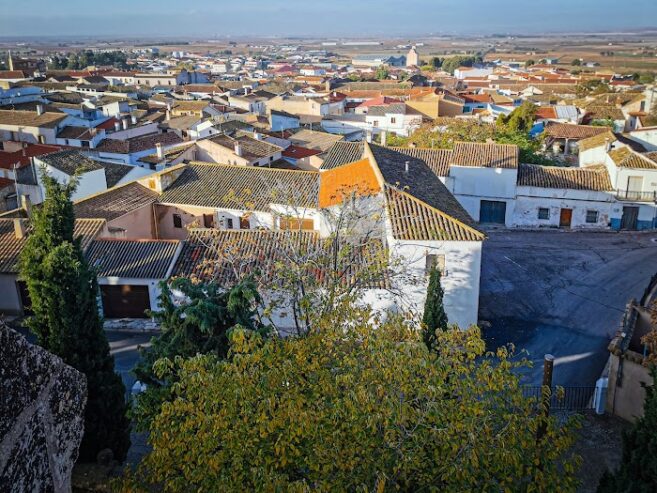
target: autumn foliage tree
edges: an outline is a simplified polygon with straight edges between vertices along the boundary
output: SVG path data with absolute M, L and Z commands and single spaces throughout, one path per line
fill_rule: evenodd
M 161 379 L 175 375 L 174 398 L 165 404 L 150 426 L 150 442 L 153 448 L 135 473 L 124 480 L 123 491 L 147 490 L 153 483 L 167 491 L 472 491 L 575 491 L 574 471 L 579 459 L 568 451 L 573 442 L 572 423 L 561 424 L 550 417 L 544 439 L 537 442 L 535 433 L 542 420 L 536 413 L 536 402 L 523 397 L 511 353 L 506 348 L 487 355 L 478 328 L 437 333 L 439 351 L 429 351 L 414 326 L 400 317 L 390 316 L 384 321 L 367 310 L 345 305 L 336 313 L 317 321 L 318 327 L 304 336 L 265 340 L 252 331 L 232 331 L 229 357 L 226 361 L 207 354 L 188 359 L 162 360 L 155 365 Z

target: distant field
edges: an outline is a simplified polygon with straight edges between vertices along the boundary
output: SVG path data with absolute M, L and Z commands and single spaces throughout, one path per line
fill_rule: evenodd
M 11 49 L 18 53 L 32 49 L 45 54 L 61 51 L 77 51 L 88 47 L 95 49 L 125 49 L 157 46 L 162 51 L 187 51 L 201 54 L 230 50 L 236 54 L 255 54 L 264 52 L 252 46 L 276 45 L 299 45 L 302 50 L 324 50 L 337 53 L 345 58 L 351 58 L 364 54 L 404 54 L 406 49 L 397 48 L 398 45 L 422 44 L 418 48 L 421 59 L 428 62 L 435 56 L 441 57 L 468 54 L 485 53 L 488 60 L 498 58 L 520 61 L 532 59 L 537 61 L 542 58 L 558 58 L 561 66 L 570 67 L 573 59 L 582 57 L 585 61 L 601 63 L 599 69 L 612 69 L 617 72 L 627 73 L 646 71 L 657 71 L 657 31 L 632 34 L 573 34 L 515 37 L 494 36 L 490 37 L 456 37 L 450 36 L 432 37 L 376 39 L 382 45 L 364 46 L 344 46 L 340 44 L 347 39 L 326 39 L 338 43 L 334 46 L 322 46 L 323 39 L 299 38 L 269 38 L 265 37 L 251 38 L 186 40 L 182 38 L 168 41 L 143 39 L 123 40 L 114 39 L 96 40 L 88 39 L 71 42 L 47 40 L 30 40 L 20 44 L 0 40 L 0 49 Z M 602 56 L 601 52 L 614 52 L 614 56 Z M 582 66 L 581 70 L 594 70 Z M 229 41 L 234 41 L 237 45 L 231 45 Z

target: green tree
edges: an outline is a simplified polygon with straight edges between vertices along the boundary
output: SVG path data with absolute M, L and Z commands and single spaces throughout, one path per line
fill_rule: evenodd
M 525 67 L 529 67 L 535 65 L 535 60 L 531 59 L 527 59 L 525 63 Z
M 657 381 L 657 367 L 653 366 L 651 370 L 652 386 L 645 386 L 646 394 L 644 404 L 644 416 L 637 420 L 629 431 L 623 433 L 623 450 L 621 463 L 619 469 L 614 473 L 607 472 L 602 476 L 598 489 L 598 493 L 651 493 L 657 491 L 657 393 L 655 385 Z
M 497 119 L 496 124 L 499 130 L 506 132 L 528 133 L 533 126 L 537 110 L 537 106 L 528 101 L 524 101 L 521 105 L 516 108 L 508 115 L 501 114 Z
M 375 78 L 379 80 L 384 80 L 388 78 L 389 74 L 388 69 L 384 66 L 382 65 L 377 68 L 375 75 Z
M 185 278 L 177 278 L 169 285 L 165 282 L 161 283 L 161 293 L 159 297 L 160 311 L 149 312 L 160 324 L 162 332 L 151 340 L 151 347 L 142 353 L 140 361 L 132 371 L 140 382 L 147 384 L 147 390 L 137 397 L 132 412 L 139 429 L 148 429 L 151 419 L 160 412 L 161 405 L 170 398 L 171 381 L 159 379 L 155 374 L 153 367 L 156 361 L 162 358 L 174 359 L 178 357 L 188 358 L 197 354 L 212 354 L 220 358 L 225 358 L 229 348 L 228 337 L 230 330 L 237 326 L 247 330 L 253 330 L 265 337 L 270 333 L 269 327 L 261 323 L 257 314 L 256 307 L 262 303 L 253 280 L 247 278 L 227 291 L 215 283 L 195 283 Z M 173 303 L 172 290 L 177 291 L 186 301 L 182 303 Z
M 125 389 L 120 376 L 114 372 L 114 364 L 98 311 L 97 301 L 98 289 L 96 276 L 87 263 L 82 252 L 79 238 L 74 238 L 74 213 L 70 198 L 76 186 L 76 181 L 63 185 L 44 173 L 42 178 L 47 196 L 41 207 L 33 211 L 32 230 L 20 259 L 20 277 L 26 282 L 31 301 L 33 314 L 28 320 L 28 326 L 36 335 L 41 346 L 59 356 L 67 363 L 86 375 L 88 395 L 85 413 L 84 434 L 79 451 L 80 461 L 93 461 L 100 450 L 110 448 L 117 459 L 123 460 L 130 445 L 129 422 L 126 416 Z
M 577 482 L 573 474 L 580 460 L 569 451 L 574 439 L 572 420 L 564 424 L 548 417 L 545 439 L 536 441 L 537 426 L 545 420 L 536 413 L 536 400 L 524 398 L 515 369 L 520 365 L 507 348 L 488 355 L 478 328 L 438 333 L 437 351 L 428 351 L 418 331 L 398 316 L 389 315 L 384 322 L 366 309 L 349 305 L 319 321 L 317 329 L 303 337 L 274 338 L 266 341 L 251 331 L 232 331 L 230 356 L 226 361 L 204 354 L 190 359 L 162 360 L 156 364 L 159 378 L 177 378 L 173 398 L 153 421 L 148 438 L 153 448 L 137 470 L 124 484 L 124 491 L 137 491 L 154 483 L 166 491 L 537 491 L 574 492 Z
M 438 266 L 432 266 L 430 271 L 429 282 L 427 290 L 427 297 L 425 302 L 423 319 L 422 320 L 424 342 L 429 349 L 435 348 L 437 338 L 436 331 L 444 331 L 448 329 L 448 320 L 444 309 L 443 302 L 444 292 L 441 285 L 441 274 Z
M 571 63 L 572 66 L 581 66 L 581 60 L 579 59 L 574 59 Z

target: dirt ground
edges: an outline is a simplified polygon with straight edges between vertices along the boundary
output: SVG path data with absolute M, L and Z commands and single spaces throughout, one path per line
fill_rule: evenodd
M 621 436 L 622 430 L 628 428 L 630 424 L 618 418 L 606 415 L 600 416 L 591 413 L 584 415 L 578 441 L 575 445 L 575 451 L 581 456 L 583 461 L 578 475 L 582 483 L 578 493 L 595 493 L 600 478 L 607 469 L 614 470 L 618 467 L 622 453 L 622 441 Z

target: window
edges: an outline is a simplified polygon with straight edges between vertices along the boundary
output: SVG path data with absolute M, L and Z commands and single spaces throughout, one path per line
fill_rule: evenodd
M 221 226 L 225 229 L 233 229 L 233 219 L 231 218 L 222 217 L 220 220 L 220 222 Z
M 240 218 L 240 229 L 244 229 L 246 230 L 250 229 L 250 219 L 248 215 L 245 215 Z
M 435 266 L 437 267 L 443 276 L 447 276 L 447 271 L 445 269 L 445 254 L 427 254 L 426 257 L 425 271 L 425 275 L 429 275 L 431 268 Z
M 178 229 L 182 228 L 182 219 L 180 214 L 173 214 L 173 224 L 174 228 L 178 228 Z
M 598 221 L 599 212 L 596 210 L 587 210 L 586 213 L 586 223 L 597 223 Z
M 538 211 L 538 219 L 541 220 L 548 220 L 550 217 L 550 210 L 547 208 L 539 208 Z
M 45 144 L 45 137 L 43 135 L 39 135 L 38 138 L 38 142 L 41 144 Z
M 373 123 L 373 127 L 378 127 L 379 125 L 379 124 L 378 120 L 374 120 Z
M 394 124 L 396 123 L 396 119 L 395 117 L 391 117 L 390 122 L 392 123 L 390 124 Z

